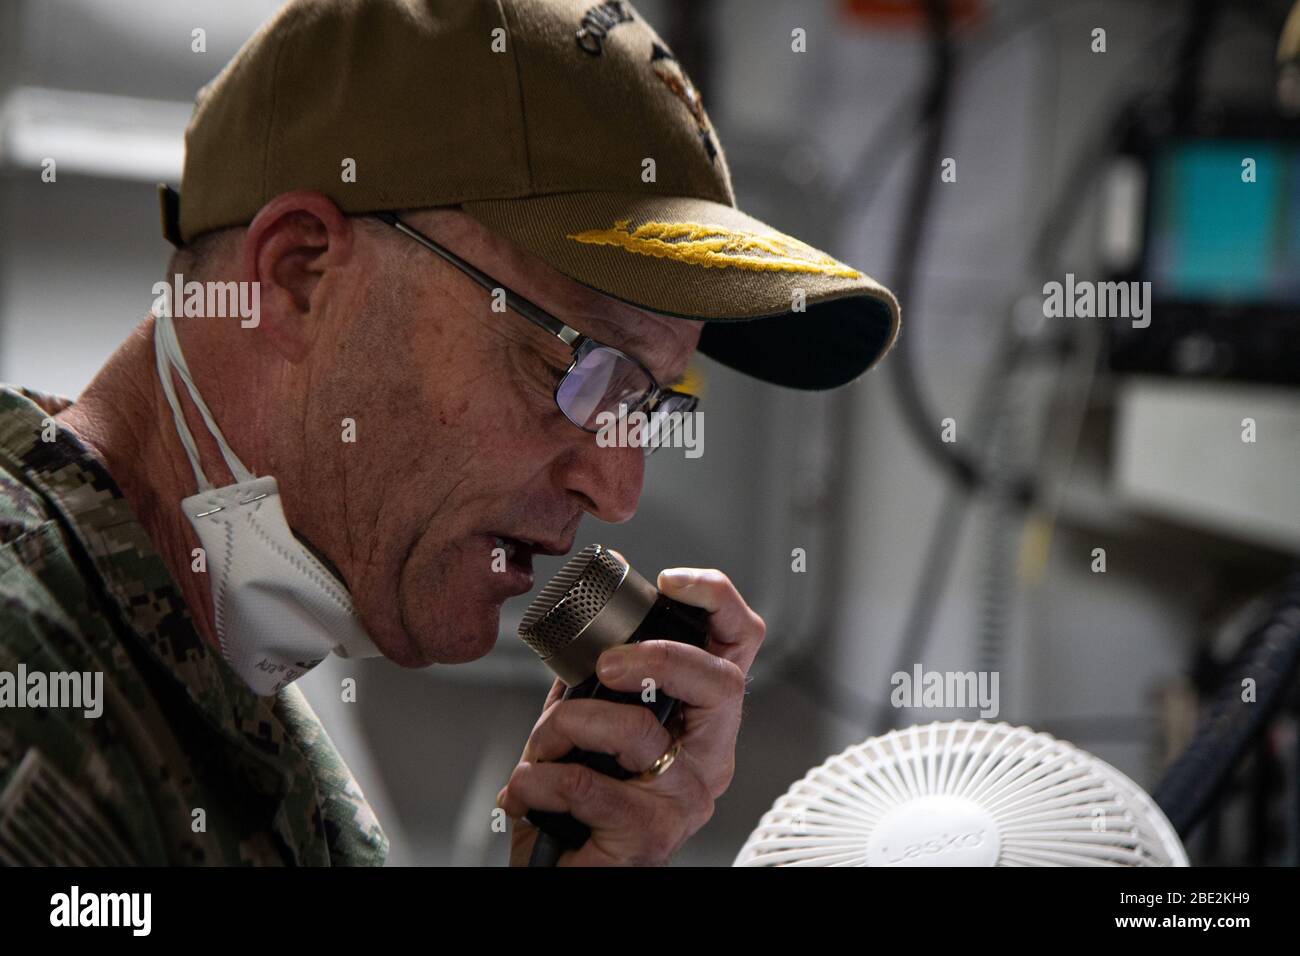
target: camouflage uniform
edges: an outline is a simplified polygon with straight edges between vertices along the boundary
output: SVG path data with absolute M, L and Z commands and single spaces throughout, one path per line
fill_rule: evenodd
M 16 674 L 20 661 L 30 672 L 103 672 L 102 715 L 91 720 L 78 708 L 0 708 L 0 864 L 150 864 L 380 865 L 389 845 L 373 813 L 299 689 L 292 685 L 273 697 L 258 698 L 198 635 L 178 587 L 111 476 L 70 430 L 57 426 L 53 442 L 41 441 L 45 422 L 70 402 L 24 389 L 0 387 L 0 670 Z

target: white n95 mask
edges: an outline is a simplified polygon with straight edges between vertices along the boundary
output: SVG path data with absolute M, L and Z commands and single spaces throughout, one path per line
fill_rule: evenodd
M 215 625 L 223 657 L 258 696 L 272 695 L 307 672 L 332 652 L 344 657 L 370 657 L 380 653 L 361 627 L 350 594 L 336 576 L 296 538 L 287 524 L 275 477 L 253 475 L 232 452 L 191 379 L 170 315 L 155 316 L 154 340 L 158 372 L 183 445 L 195 475 L 199 492 L 182 500 L 181 507 L 200 540 L 205 553 L 213 601 Z M 206 478 L 171 380 L 174 366 L 235 479 L 236 483 L 216 489 Z

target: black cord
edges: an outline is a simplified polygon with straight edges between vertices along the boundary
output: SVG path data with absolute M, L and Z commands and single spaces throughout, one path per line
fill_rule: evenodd
M 907 422 L 929 452 L 943 466 L 954 471 L 957 479 L 949 488 L 935 524 L 914 592 L 899 652 L 903 668 L 924 644 L 929 632 L 938 591 L 942 590 L 964 519 L 969 491 L 977 484 L 978 468 L 942 441 L 917 382 L 913 358 L 908 343 L 915 338 L 916 312 L 910 312 L 909 333 L 901 336 L 891 363 L 896 394 Z M 953 77 L 954 54 L 946 0 L 927 0 L 926 9 L 930 31 L 932 65 L 930 79 L 921 100 L 920 124 L 924 130 L 921 154 L 902 212 L 902 225 L 892 273 L 895 294 L 909 309 L 932 197 L 933 182 L 943 145 Z M 890 726 L 894 713 L 887 703 L 868 700 L 829 679 L 819 670 L 814 646 L 787 662 L 787 674 L 811 697 L 842 716 L 866 718 L 869 728 L 879 723 Z M 995 359 L 990 368 L 997 371 L 1002 364 Z M 823 621 L 823 633 L 829 633 L 829 621 Z M 1002 355 L 1019 354 L 1009 349 Z M 897 112 L 886 123 L 894 123 Z
M 1201 78 L 1213 28 L 1219 11 L 1220 0 L 1196 0 L 1190 27 L 1184 37 L 1179 52 L 1175 83 L 1172 96 L 1172 105 L 1177 126 L 1184 127 L 1195 114 L 1200 102 Z
M 969 509 L 971 489 L 956 482 L 949 482 L 932 528 L 928 545 L 912 593 L 909 613 L 905 621 L 893 669 L 890 673 L 910 672 L 912 664 L 922 659 L 931 632 L 933 620 L 941 604 Z M 1010 342 L 1004 342 L 995 350 L 995 360 L 988 366 L 976 398 L 974 418 L 977 424 L 991 419 L 998 411 L 1000 393 L 1005 382 L 1015 371 L 1025 351 Z M 879 723 L 889 730 L 895 726 L 899 713 L 896 708 L 879 708 Z
M 815 605 L 820 609 L 799 649 L 785 654 L 770 663 L 771 674 L 783 675 L 829 712 L 856 723 L 863 713 L 880 712 L 882 721 L 888 722 L 887 705 L 872 701 L 827 677 L 816 665 L 837 625 L 834 609 L 842 588 L 850 555 L 843 532 L 831 535 L 829 569 L 820 576 L 819 596 Z M 900 157 L 908 151 L 910 139 L 906 134 L 921 122 L 914 114 L 926 100 L 923 93 L 897 103 L 853 163 L 852 187 L 835 187 L 824 201 L 826 209 L 833 212 L 853 206 L 860 216 L 871 206 L 888 174 L 892 156 Z M 851 474 L 850 461 L 854 458 L 856 405 L 851 391 L 843 390 L 830 396 L 832 421 L 831 433 L 844 436 L 844 449 L 832 464 L 825 497 L 834 502 L 849 485 Z M 1040 7 L 1002 29 L 977 39 L 963 55 L 964 70 L 970 73 L 1007 44 L 1054 15 L 1050 8 Z M 949 525 L 960 520 L 959 508 L 964 505 L 964 493 L 950 494 L 940 509 L 936 533 L 956 542 Z M 940 568 L 928 570 L 933 565 L 928 559 L 918 577 L 918 591 L 927 582 L 933 583 L 932 594 L 942 590 L 946 572 Z M 915 597 L 910 620 L 919 620 L 922 613 Z M 907 631 L 924 630 L 926 622 L 907 627 Z M 909 310 L 908 328 L 916 322 Z M 980 409 L 983 403 L 977 399 L 973 408 Z
M 926 9 L 931 29 L 932 68 L 930 81 L 922 102 L 923 145 L 907 199 L 893 273 L 894 291 L 909 317 L 889 363 L 891 378 L 905 424 L 929 459 L 963 487 L 974 491 L 989 482 L 978 460 L 942 439 L 937 427 L 938 419 L 921 385 L 912 344 L 917 338 L 917 311 L 913 291 L 923 234 L 923 219 L 928 212 L 943 141 L 955 60 L 948 30 L 947 0 L 927 0 Z M 1064 242 L 1064 227 L 1075 218 L 1065 214 L 1070 206 L 1079 203 L 1081 190 L 1068 188 L 1071 183 L 1088 182 L 1104 165 L 1103 158 L 1115 149 L 1126 120 L 1112 125 L 1112 136 L 1104 137 L 1099 149 L 1082 154 L 1045 219 L 1033 247 L 1040 266 L 1054 266 L 1048 260 Z M 1182 38 L 1174 86 L 1176 100 L 1185 110 L 1195 107 L 1198 89 L 1195 73 L 1204 61 L 1208 38 L 1219 11 L 1219 0 L 1197 0 L 1198 7 Z M 1032 474 L 1008 478 L 1011 499 L 1023 508 L 1035 504 L 1037 488 Z
M 1279 709 L 1300 672 L 1300 569 L 1288 578 L 1269 618 L 1242 645 L 1217 695 L 1205 712 L 1191 743 L 1167 771 L 1152 795 L 1183 839 L 1215 804 L 1232 777 L 1233 770 Z M 1249 679 L 1256 692 L 1252 700 L 1243 701 L 1244 682 Z
M 923 448 L 954 479 L 935 522 L 911 604 L 893 673 L 906 669 L 928 635 L 939 596 L 923 586 L 937 574 L 941 584 L 946 581 L 967 509 L 968 492 L 978 484 L 978 469 L 966 456 L 943 441 L 917 380 L 915 356 L 911 344 L 916 338 L 916 312 L 910 312 L 911 330 L 901 335 L 891 369 L 891 380 L 900 409 Z M 931 46 L 931 74 L 920 117 L 925 127 L 920 154 L 903 208 L 901 229 L 893 271 L 895 292 L 900 302 L 911 304 L 919 268 L 920 255 L 933 198 L 933 186 L 945 139 L 955 61 L 947 0 L 926 0 L 925 7 Z M 882 714 L 886 728 L 893 725 L 895 715 L 886 707 Z M 867 714 L 868 728 L 876 723 L 876 713 Z
M 545 832 L 539 831 L 534 844 L 528 863 L 528 867 L 555 867 L 564 849 L 560 842 Z
M 950 22 L 947 0 L 926 0 L 925 7 L 930 39 L 930 77 L 922 101 L 919 121 L 923 129 L 921 147 L 902 208 L 900 229 L 891 275 L 894 294 L 908 311 L 908 323 L 900 336 L 889 365 L 896 398 L 906 424 L 931 460 L 968 490 L 979 484 L 979 468 L 965 453 L 943 441 L 930 406 L 919 386 L 913 343 L 917 340 L 917 314 L 913 307 L 913 295 L 934 192 L 933 185 L 944 144 L 950 103 L 955 54 L 949 30 Z

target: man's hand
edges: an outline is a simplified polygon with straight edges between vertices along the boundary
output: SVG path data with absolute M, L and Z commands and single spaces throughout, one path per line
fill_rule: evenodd
M 641 774 L 673 747 L 673 735 L 643 706 L 592 700 L 560 700 L 565 685 L 556 681 L 507 786 L 498 795 L 497 803 L 513 818 L 511 865 L 526 865 L 538 832 L 523 816 L 529 810 L 566 811 L 590 827 L 593 834 L 582 848 L 561 855 L 559 865 L 653 865 L 666 863 L 676 850 L 711 818 L 715 802 L 731 782 L 747 674 L 766 632 L 764 621 L 745 602 L 727 576 L 718 570 L 672 569 L 660 573 L 657 586 L 666 596 L 710 611 L 708 641 L 705 650 L 673 641 L 650 640 L 607 650 L 599 659 L 597 674 L 602 683 L 613 690 L 641 692 L 645 678 L 653 679 L 655 690 L 680 700 L 680 719 L 672 723 L 680 749 L 671 766 L 653 779 L 618 781 L 576 764 L 553 763 L 574 747 L 614 755 L 623 768 Z

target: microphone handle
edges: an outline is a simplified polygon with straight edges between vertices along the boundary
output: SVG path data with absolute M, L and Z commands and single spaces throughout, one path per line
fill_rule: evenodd
M 673 640 L 703 648 L 707 643 L 708 611 L 676 601 L 661 595 L 627 643 L 638 643 L 645 640 Z M 562 699 L 592 699 L 644 706 L 650 709 L 661 724 L 667 723 L 678 710 L 678 700 L 655 689 L 655 700 L 643 701 L 640 691 L 611 691 L 593 674 L 582 682 L 565 689 Z M 527 819 L 559 844 L 563 850 L 579 849 L 590 836 L 590 828 L 567 812 L 529 810 Z M 638 774 L 621 766 L 613 755 L 586 751 L 575 747 L 556 762 L 577 763 L 618 780 L 627 780 Z

